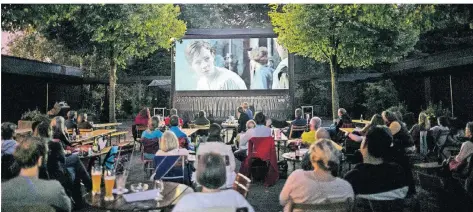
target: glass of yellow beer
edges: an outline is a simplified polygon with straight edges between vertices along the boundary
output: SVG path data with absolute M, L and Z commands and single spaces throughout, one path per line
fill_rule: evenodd
M 110 201 L 114 200 L 114 197 L 112 192 L 115 184 L 115 180 L 116 178 L 115 174 L 113 170 L 107 170 L 105 173 L 104 177 L 105 187 L 105 201 Z
M 101 188 L 100 190 L 101 183 L 102 171 L 102 167 L 100 166 L 95 166 L 93 167 L 92 168 L 92 195 L 99 194 L 101 193 Z

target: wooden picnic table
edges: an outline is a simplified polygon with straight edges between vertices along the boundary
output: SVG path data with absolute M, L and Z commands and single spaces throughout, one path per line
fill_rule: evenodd
M 200 129 L 191 129 L 187 128 L 185 129 L 181 129 L 183 133 L 184 132 L 187 136 L 187 137 L 191 136 L 193 134 L 199 130 Z
M 238 128 L 239 124 L 237 123 L 223 123 L 221 124 L 222 128 Z
M 356 128 L 340 128 L 340 130 L 346 133 L 353 133 L 351 132 L 355 131 Z
M 369 124 L 372 123 L 368 120 L 352 120 L 353 123 L 366 124 L 364 125 Z
M 122 125 L 122 123 L 102 123 L 100 124 L 94 124 L 92 125 L 94 129 L 95 128 L 101 128 L 112 127 Z
M 98 137 L 110 134 L 117 131 L 114 129 L 103 129 L 99 130 L 95 130 L 89 133 L 81 134 L 81 136 L 74 142 L 78 142 L 81 143 L 90 140 L 92 140 Z

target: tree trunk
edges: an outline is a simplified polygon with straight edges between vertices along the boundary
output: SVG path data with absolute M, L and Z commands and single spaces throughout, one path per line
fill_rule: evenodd
M 330 62 L 331 76 L 331 83 L 332 103 L 332 113 L 333 119 L 336 119 L 338 116 L 339 103 L 338 88 L 338 78 L 339 66 L 337 61 L 337 57 L 336 55 L 332 55 Z
M 116 95 L 115 89 L 116 87 L 116 73 L 117 65 L 113 57 L 110 62 L 109 85 L 109 122 L 114 123 L 112 122 L 116 122 L 115 112 L 116 102 L 115 103 Z

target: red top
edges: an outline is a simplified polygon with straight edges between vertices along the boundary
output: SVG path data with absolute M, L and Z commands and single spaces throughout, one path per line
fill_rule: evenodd
M 149 118 L 147 117 L 143 117 L 139 114 L 138 114 L 135 119 L 135 124 L 138 125 L 143 125 L 148 126 L 149 120 Z
M 165 117 L 164 121 L 166 126 L 170 126 L 170 117 L 168 116 L 169 117 Z M 183 121 L 180 117 L 179 120 L 179 126 L 183 126 Z
M 279 178 L 279 174 L 276 156 L 276 152 L 275 148 L 274 139 L 271 137 L 252 137 L 248 142 L 248 156 L 245 160 L 241 166 L 240 171 L 244 175 L 248 176 L 251 169 L 251 158 L 254 157 L 259 158 L 264 161 L 269 161 L 270 166 L 265 178 L 264 186 L 271 186 L 275 184 Z

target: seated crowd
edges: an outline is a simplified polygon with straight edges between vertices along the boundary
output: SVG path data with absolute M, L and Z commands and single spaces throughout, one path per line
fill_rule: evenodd
M 352 120 L 345 109 L 341 108 L 337 111 L 339 118 L 329 127 L 322 127 L 322 120 L 318 117 L 312 117 L 309 121 L 302 118 L 302 110 L 298 108 L 295 112 L 295 117 L 285 133 L 301 141 L 303 146 L 308 147 L 308 152 L 302 156 L 301 170 L 294 170 L 287 179 L 279 195 L 279 203 L 284 207 L 284 211 L 290 211 L 292 203 L 311 204 L 320 204 L 362 200 L 400 200 L 411 197 L 416 194 L 415 185 L 409 155 L 421 149 L 421 153 L 432 151 L 436 143 L 428 145 L 424 140 L 421 132 L 427 132 L 436 139 L 444 131 L 449 130 L 445 117 L 438 117 L 438 126 L 431 126 L 425 114 L 419 114 L 419 122 L 409 132 L 399 113 L 387 110 L 373 116 L 370 123 L 360 130 L 342 133 L 343 129 L 353 127 Z M 161 180 L 188 184 L 202 191 L 185 195 L 176 204 L 172 211 L 203 211 L 207 208 L 236 208 L 245 207 L 252 212 L 253 208 L 241 194 L 231 188 L 238 174 L 236 159 L 243 164 L 250 159 L 254 140 L 270 138 L 272 149 L 274 145 L 271 121 L 261 112 L 253 112 L 248 108 L 248 104 L 244 103 L 237 110 L 238 125 L 229 144 L 224 143 L 221 126 L 208 120 L 204 111 L 200 111 L 194 123 L 203 126 L 208 126 L 205 137 L 194 145 L 182 129 L 184 122 L 177 114 L 177 109 L 171 109 L 171 115 L 163 120 L 157 116 L 150 117 L 149 109 L 145 108 L 137 115 L 133 128 L 134 135 L 138 137 L 138 128 L 144 129 L 140 136 L 143 160 L 152 161 L 158 170 L 157 160 L 163 157 L 174 156 L 185 163 L 176 162 L 169 166 Z M 78 114 L 70 112 L 67 120 L 59 116 L 50 121 L 41 121 L 33 124 L 33 137 L 26 137 L 19 141 L 14 141 L 16 125 L 9 123 L 2 123 L 2 182 L 2 192 L 10 192 L 12 195 L 2 195 L 2 202 L 9 207 L 15 207 L 22 203 L 34 204 L 46 204 L 58 210 L 69 211 L 73 208 L 80 208 L 83 203 L 81 191 L 83 185 L 87 192 L 91 190 L 91 180 L 88 172 L 76 154 L 71 154 L 71 149 L 74 144 L 66 130 L 92 126 L 87 120 L 87 115 L 79 114 L 78 123 L 74 122 Z M 473 122 L 469 122 L 466 126 L 464 134 L 465 140 L 462 144 L 458 155 L 447 158 L 447 164 L 459 164 L 469 162 L 473 153 Z M 341 163 L 347 153 L 360 156 L 353 168 L 341 176 Z M 292 126 L 308 126 L 305 132 L 291 133 Z M 192 166 L 185 159 L 195 150 L 196 159 Z M 466 185 L 471 187 L 472 183 L 470 179 Z

